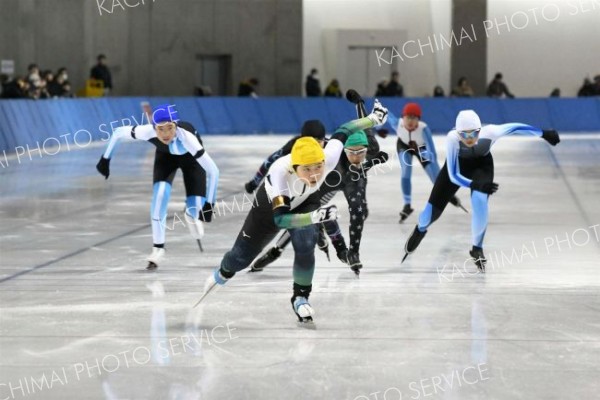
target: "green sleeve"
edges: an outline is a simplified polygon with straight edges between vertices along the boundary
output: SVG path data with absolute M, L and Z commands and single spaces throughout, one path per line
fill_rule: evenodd
M 281 229 L 288 229 L 304 227 L 313 224 L 311 217 L 311 213 L 303 213 L 299 214 L 289 213 L 282 213 L 274 216 L 274 221 L 277 227 Z

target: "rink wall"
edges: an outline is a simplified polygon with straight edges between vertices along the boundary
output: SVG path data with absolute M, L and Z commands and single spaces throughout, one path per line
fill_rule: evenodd
M 123 98 L 31 100 L 0 100 L 0 152 L 15 153 L 18 146 L 33 146 L 44 143 L 50 147 L 58 141 L 85 143 L 90 140 L 105 140 L 117 126 L 143 123 L 140 102 L 148 100 L 154 105 L 169 103 L 176 105 L 181 119 L 192 122 L 201 134 L 221 134 L 296 133 L 305 119 L 320 119 L 330 133 L 340 124 L 355 117 L 355 107 L 344 99 L 326 98 L 271 97 L 267 98 L 208 97 L 142 98 L 129 97 Z M 571 98 L 499 99 L 477 98 L 472 99 L 454 98 L 382 98 L 382 103 L 398 116 L 404 104 L 409 101 L 418 101 L 423 109 L 423 118 L 435 133 L 443 133 L 453 127 L 458 110 L 471 108 L 477 111 L 484 123 L 524 122 L 543 128 L 553 127 L 559 131 L 578 132 L 600 132 L 600 98 Z M 367 109 L 371 107 L 373 99 L 367 99 Z

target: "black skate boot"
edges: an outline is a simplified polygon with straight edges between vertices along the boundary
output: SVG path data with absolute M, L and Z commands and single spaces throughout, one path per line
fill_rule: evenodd
M 471 251 L 469 253 L 470 255 L 473 259 L 478 268 L 478 269 L 481 273 L 485 273 L 485 266 L 487 262 L 487 261 L 484 255 L 483 250 L 481 247 L 473 246 Z
M 249 272 L 258 272 L 262 271 L 265 267 L 274 261 L 279 258 L 282 253 L 282 249 L 276 246 L 267 251 L 264 255 L 259 258 L 253 263 Z
M 337 252 L 337 256 L 339 260 L 346 264 L 348 264 L 348 249 L 345 248 L 338 251 Z
M 468 210 L 465 208 L 464 207 L 461 202 L 460 199 L 453 195 L 449 201 L 452 205 L 458 208 L 460 208 L 467 213 L 468 213 Z
M 411 208 L 410 204 L 405 204 L 403 210 L 399 213 L 400 217 L 399 223 L 403 223 L 414 210 L 414 209 Z
M 302 286 L 295 283 L 293 286 L 294 290 L 294 294 L 292 298 L 291 297 L 291 302 L 294 312 L 298 318 L 298 325 L 305 328 L 312 329 L 316 329 L 312 317 L 314 314 L 314 310 L 308 302 L 308 298 L 311 292 L 312 286 Z
M 418 224 L 405 244 L 405 255 L 402 262 L 406 259 L 408 255 L 415 251 L 424 237 L 428 231 L 422 232 L 418 230 Z
M 356 252 L 352 251 L 348 251 L 347 256 L 347 262 L 351 269 L 355 274 L 358 278 L 360 274 L 360 268 L 361 270 L 363 266 L 359 258 L 359 254 Z

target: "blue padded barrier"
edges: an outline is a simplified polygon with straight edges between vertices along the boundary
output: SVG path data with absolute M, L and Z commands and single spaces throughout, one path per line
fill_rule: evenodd
M 298 133 L 304 120 L 320 118 L 328 132 L 332 132 L 341 124 L 356 117 L 355 106 L 343 98 L 299 98 L 293 97 L 247 98 L 225 97 L 157 97 L 151 98 L 135 97 L 32 100 L 0 100 L 0 152 L 13 153 L 18 146 L 37 150 L 37 143 L 43 144 L 47 140 L 48 147 L 56 143 L 57 138 L 63 145 L 66 137 L 72 145 L 75 133 L 84 130 L 90 132 L 93 140 L 106 140 L 114 128 L 126 124 L 147 123 L 147 118 L 142 116 L 141 101 L 149 101 L 153 108 L 160 104 L 173 104 L 178 108 L 180 118 L 193 123 L 201 134 Z M 592 98 L 544 98 L 524 99 L 454 98 L 381 98 L 382 103 L 399 117 L 404 105 L 410 101 L 417 101 L 423 109 L 423 119 L 435 133 L 444 133 L 453 127 L 457 112 L 463 109 L 474 109 L 480 116 L 483 123 L 523 122 L 542 128 L 554 128 L 561 132 L 600 132 L 600 97 Z M 89 136 L 82 131 L 77 138 L 79 144 L 86 144 Z M 373 98 L 365 98 L 367 113 L 372 109 Z
M 264 123 L 265 129 L 264 133 L 296 133 L 300 131 L 303 121 L 300 121 L 293 110 L 288 98 L 280 97 L 274 97 L 270 98 L 262 98 L 256 102 L 259 113 Z

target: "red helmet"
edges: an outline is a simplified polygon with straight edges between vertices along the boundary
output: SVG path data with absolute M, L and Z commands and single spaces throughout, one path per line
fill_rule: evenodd
M 422 112 L 420 106 L 416 103 L 407 103 L 404 107 L 402 112 L 402 116 L 410 115 L 414 115 L 420 119 L 422 114 Z

